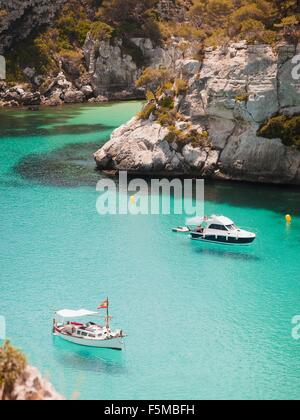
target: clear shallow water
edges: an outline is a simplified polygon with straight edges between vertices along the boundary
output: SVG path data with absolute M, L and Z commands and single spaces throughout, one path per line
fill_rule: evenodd
M 44 110 L 37 113 L 4 111 L 0 115 L 0 253 L 1 263 L 0 286 L 1 295 L 0 314 L 6 316 L 9 336 L 14 343 L 25 351 L 30 361 L 48 375 L 58 390 L 69 398 L 123 399 L 156 398 L 160 399 L 291 398 L 298 399 L 300 395 L 300 343 L 291 339 L 291 318 L 300 312 L 300 225 L 299 212 L 300 192 L 295 189 L 223 183 L 206 183 L 206 213 L 224 213 L 241 225 L 257 232 L 258 240 L 252 247 L 240 248 L 195 243 L 183 236 L 173 234 L 169 229 L 182 223 L 181 216 L 98 216 L 95 206 L 97 197 L 94 184 L 101 176 L 95 172 L 91 155 L 109 136 L 112 129 L 131 118 L 141 105 L 133 102 L 100 107 L 70 107 L 59 110 Z M 80 348 L 51 338 L 52 311 L 66 307 L 86 307 L 93 310 L 106 295 L 110 296 L 115 324 L 129 333 L 125 353 Z M 295 215 L 292 226 L 285 225 L 284 216 L 288 212 Z

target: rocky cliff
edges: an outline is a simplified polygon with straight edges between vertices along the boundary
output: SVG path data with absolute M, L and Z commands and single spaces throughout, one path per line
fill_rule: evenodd
M 57 12 L 67 0 L 54 0 L 50 1 L 46 0 L 0 0 L 0 53 L 2 54 L 5 49 L 25 38 L 34 30 L 36 30 L 42 26 L 50 24 L 53 20 Z
M 156 9 L 147 9 L 147 2 L 141 7 L 131 7 L 124 15 L 131 24 L 124 23 L 121 15 L 110 9 L 109 3 L 98 0 L 55 0 L 50 2 L 46 0 L 0 0 L 0 53 L 7 57 L 7 83 L 2 82 L 0 86 L 0 106 L 12 107 L 44 105 L 59 105 L 63 103 L 75 103 L 87 101 L 98 102 L 117 99 L 127 99 L 144 97 L 144 92 L 135 89 L 135 82 L 145 66 L 172 65 L 183 55 L 173 42 L 162 43 L 158 20 L 177 22 L 186 20 L 191 0 L 159 0 L 149 3 Z M 153 35 L 152 41 L 148 38 L 136 38 L 148 32 Z M 111 32 L 108 37 L 102 32 L 106 30 Z M 101 14 L 103 21 L 98 21 Z M 119 4 L 116 0 L 114 8 Z
M 120 38 L 116 38 L 105 40 L 100 40 L 89 33 L 83 48 L 83 53 L 72 56 L 61 56 L 60 61 L 60 71 L 58 75 L 45 77 L 38 74 L 34 68 L 25 68 L 23 72 L 27 80 L 27 84 L 21 83 L 11 86 L 4 82 L 0 83 L 0 107 L 36 106 L 40 105 L 57 106 L 66 103 L 80 103 L 88 101 L 98 103 L 114 100 L 137 99 L 145 97 L 145 91 L 136 88 L 135 83 L 146 66 L 157 67 L 164 67 L 175 70 L 176 61 L 184 58 L 185 54 L 192 55 L 196 53 L 195 47 L 189 45 L 185 48 L 181 48 L 183 40 L 174 38 L 164 45 L 156 46 L 149 38 L 129 38 L 126 43 Z
M 175 68 L 176 61 L 182 59 L 185 53 L 179 48 L 180 40 L 173 39 L 169 43 L 162 46 L 155 46 L 151 40 L 147 38 L 130 38 L 130 48 L 120 39 L 106 40 L 100 41 L 89 34 L 86 41 L 83 49 L 91 85 L 96 96 L 100 95 L 108 97 L 115 97 L 120 98 L 144 96 L 144 92 L 139 92 L 134 85 L 145 66 L 158 67 Z M 192 45 L 189 49 L 190 56 L 194 51 Z
M 292 77 L 293 64 L 292 59 L 299 51 L 299 46 L 282 46 L 275 51 L 271 47 L 263 45 L 250 46 L 243 42 L 216 49 L 206 48 L 204 61 L 182 59 L 176 60 L 176 76 L 187 81 L 187 88 L 184 94 L 176 95 L 172 90 L 164 94 L 174 99 L 174 106 L 177 113 L 175 124 L 160 122 L 155 110 L 146 120 L 136 118 L 113 133 L 111 140 L 94 155 L 99 169 L 127 170 L 133 173 L 142 173 L 164 175 L 194 175 L 225 179 L 272 183 L 300 184 L 300 152 L 297 146 L 288 147 L 284 145 L 281 138 L 265 138 L 258 135 L 259 128 L 272 116 L 280 115 L 299 116 L 300 104 L 300 82 Z

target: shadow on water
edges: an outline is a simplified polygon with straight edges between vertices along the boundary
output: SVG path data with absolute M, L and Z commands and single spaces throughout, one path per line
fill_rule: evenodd
M 87 134 L 97 132 L 104 130 L 112 130 L 114 127 L 98 124 L 68 124 L 68 121 L 81 114 L 81 110 L 72 107 L 67 109 L 55 109 L 50 114 L 49 110 L 43 110 L 36 112 L 16 112 L 12 111 L 6 112 L 0 112 L 0 137 L 13 138 L 21 137 L 46 136 L 74 135 Z
M 103 124 L 79 124 L 69 125 L 56 125 L 48 127 L 31 126 L 20 128 L 14 130 L 8 129 L 7 130 L 3 129 L 0 130 L 0 137 L 13 138 L 33 137 L 38 136 L 38 137 L 47 136 L 75 135 L 84 135 L 103 131 L 104 130 L 112 130 L 114 127 L 102 125 Z
M 239 246 L 239 248 L 232 248 L 235 246 L 223 245 L 221 244 L 205 243 L 193 241 L 192 243 L 194 252 L 199 255 L 200 254 L 204 256 L 211 256 L 224 259 L 225 258 L 229 258 L 235 260 L 243 261 L 247 262 L 256 261 L 260 261 L 261 258 L 253 254 L 253 249 L 249 246 Z
M 119 375 L 125 373 L 126 371 L 123 355 L 123 352 L 109 349 L 97 349 L 81 347 L 64 341 L 57 337 L 53 337 L 54 353 L 56 360 L 66 368 L 86 372 L 102 373 L 112 375 Z
M 29 155 L 22 159 L 14 168 L 15 172 L 20 175 L 25 179 L 39 183 L 46 186 L 65 187 L 75 187 L 88 186 L 95 187 L 96 183 L 105 176 L 96 170 L 96 166 L 92 155 L 101 145 L 100 141 L 96 143 L 91 143 L 69 144 L 64 147 L 45 154 L 38 154 Z M 220 204 L 227 204 L 231 206 L 252 208 L 257 209 L 264 209 L 283 214 L 290 213 L 294 215 L 300 215 L 300 188 L 291 186 L 276 186 L 259 184 L 259 185 L 235 182 L 208 181 L 205 182 L 205 201 L 213 203 L 216 207 Z M 146 180 L 150 189 L 150 180 L 147 176 Z M 119 180 L 115 178 L 117 185 Z
M 71 144 L 50 153 L 37 155 L 35 154 L 26 156 L 14 167 L 14 171 L 25 179 L 39 183 L 46 186 L 65 187 L 76 188 L 74 187 L 88 186 L 95 187 L 96 183 L 103 177 L 100 173 L 96 171 L 96 166 L 92 154 L 99 149 L 99 142 L 96 143 Z
M 300 215 L 300 188 L 296 186 L 283 186 L 245 183 L 223 181 L 225 182 L 206 181 L 205 186 L 205 200 L 213 202 L 217 204 L 228 204 L 232 206 L 265 209 L 284 214 L 290 213 L 294 215 Z

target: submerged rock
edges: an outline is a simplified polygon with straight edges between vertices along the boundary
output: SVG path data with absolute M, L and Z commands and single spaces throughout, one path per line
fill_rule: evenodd
M 23 179 L 35 182 L 44 185 L 48 185 L 58 187 L 68 187 L 72 188 L 84 186 L 90 186 L 94 188 L 100 177 L 98 172 L 95 169 L 92 153 L 96 147 L 95 143 L 72 144 L 46 154 L 37 154 L 29 155 L 18 162 L 14 169 Z M 72 129 L 77 135 L 80 131 L 80 127 L 73 126 Z M 68 125 L 65 133 L 71 134 L 72 130 L 68 131 Z M 94 130 L 100 131 L 100 127 L 94 127 Z M 86 132 L 86 128 L 83 128 L 83 132 Z

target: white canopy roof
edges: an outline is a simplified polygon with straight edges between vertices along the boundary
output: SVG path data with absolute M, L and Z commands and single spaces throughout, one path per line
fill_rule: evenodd
M 226 217 L 222 216 L 212 216 L 210 221 L 212 222 L 219 223 L 226 226 L 229 226 L 234 224 L 234 222 L 230 219 Z
M 205 220 L 205 218 L 203 217 L 195 217 L 193 218 L 187 219 L 186 222 L 187 225 L 194 226 L 202 224 Z
M 81 318 L 91 316 L 95 316 L 100 314 L 98 312 L 94 312 L 87 310 L 83 309 L 77 310 L 69 310 L 66 309 L 56 312 L 56 315 L 61 318 L 68 319 Z
M 192 226 L 200 225 L 204 222 L 214 223 L 221 224 L 227 226 L 234 224 L 234 222 L 230 219 L 226 217 L 213 215 L 214 216 L 208 217 L 196 217 L 189 219 L 187 219 L 186 224 Z

